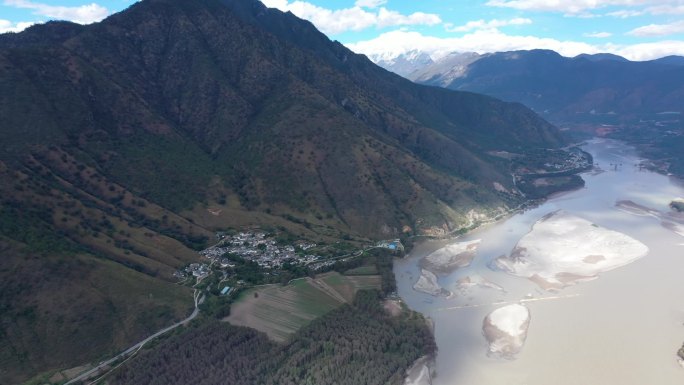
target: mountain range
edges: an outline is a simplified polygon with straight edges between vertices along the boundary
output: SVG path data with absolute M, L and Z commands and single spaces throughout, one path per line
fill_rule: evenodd
M 515 207 L 526 200 L 513 183 L 511 159 L 545 162 L 547 151 L 568 144 L 558 129 L 519 103 L 504 102 L 488 96 L 418 85 L 385 70 L 326 37 L 310 23 L 250 0 L 143 0 L 99 23 L 84 26 L 66 22 L 47 22 L 20 33 L 0 35 L 0 250 L 0 383 L 17 383 L 39 373 L 73 366 L 116 351 L 185 316 L 190 310 L 191 289 L 173 284 L 173 271 L 198 259 L 197 251 L 213 242 L 215 231 L 252 226 L 276 228 L 302 238 L 367 240 L 411 234 L 440 234 L 457 230 Z
M 618 114 L 623 121 L 666 111 L 681 111 L 680 99 L 684 92 L 684 57 L 670 56 L 655 60 L 640 62 L 630 61 L 614 54 L 584 54 L 569 58 L 549 50 L 532 50 L 483 54 L 469 53 L 452 53 L 434 60 L 423 52 L 415 51 L 390 59 L 377 60 L 378 64 L 407 78 L 418 83 L 487 94 L 505 100 L 523 103 L 551 121 L 557 123 L 589 121 L 594 114 Z
M 569 58 L 548 50 L 532 50 L 484 54 L 466 53 L 453 53 L 433 58 L 423 51 L 413 51 L 400 56 L 384 55 L 373 57 L 380 65 L 418 83 L 456 90 L 464 90 L 486 94 L 504 100 L 521 103 L 533 109 L 546 119 L 579 137 L 598 135 L 624 140 L 636 146 L 643 156 L 648 157 L 650 168 L 684 177 L 684 160 L 680 155 L 684 149 L 684 128 L 681 117 L 684 112 L 681 101 L 684 96 L 684 56 L 669 56 L 649 61 L 631 61 L 613 54 L 584 54 Z

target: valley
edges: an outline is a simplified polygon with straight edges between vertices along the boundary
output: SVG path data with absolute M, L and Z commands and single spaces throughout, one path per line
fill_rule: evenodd
M 196 254 L 215 242 L 216 232 L 259 228 L 318 244 L 349 243 L 351 252 L 379 240 L 458 233 L 514 211 L 530 201 L 516 189 L 511 160 L 490 154 L 507 152 L 541 166 L 549 162 L 539 150 L 554 152 L 554 163 L 568 143 L 559 130 L 525 107 L 484 96 L 417 85 L 383 70 L 316 30 L 312 24 L 252 0 L 145 0 L 90 26 L 56 21 L 35 25 L 22 32 L 0 35 L 0 193 L 0 246 L 5 250 L 0 277 L 3 284 L 0 323 L 0 382 L 17 383 L 114 355 L 150 335 L 187 317 L 192 312 L 192 287 L 176 284 L 178 271 L 194 265 L 182 274 L 204 274 L 209 263 Z M 203 305 L 207 316 L 228 311 L 227 303 L 209 296 Z M 536 196 L 579 184 L 576 178 L 558 178 Z M 270 283 L 283 279 L 256 275 L 252 278 Z M 220 279 L 203 282 L 217 291 Z M 247 263 L 239 266 L 246 274 L 254 265 Z M 292 278 L 307 274 L 296 267 Z
M 684 191 L 676 176 L 684 177 L 682 106 L 684 61 L 678 56 L 640 62 L 606 54 L 565 57 L 549 50 L 484 53 L 446 53 L 438 58 L 416 49 L 399 56 L 367 56 L 354 52 L 314 21 L 298 17 L 304 2 L 243 0 L 127 0 L 109 10 L 97 4 L 71 6 L 6 1 L 0 8 L 14 7 L 45 20 L 28 23 L 0 20 L 0 384 L 45 385 L 218 384 L 302 385 L 528 385 L 602 383 L 673 385 L 682 381 L 681 281 Z M 459 27 L 432 14 L 388 11 L 387 1 L 358 1 L 338 14 L 317 6 L 306 8 L 342 25 L 350 13 L 365 15 L 353 22 L 376 23 L 376 29 L 417 26 L 448 31 L 506 27 L 507 21 L 476 22 Z M 92 20 L 46 21 L 74 12 L 100 15 Z M 516 18 L 511 27 L 531 25 L 532 20 Z

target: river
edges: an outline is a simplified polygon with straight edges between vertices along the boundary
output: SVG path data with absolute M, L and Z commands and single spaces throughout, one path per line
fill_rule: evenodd
M 667 229 L 653 216 L 639 216 L 617 209 L 616 202 L 626 200 L 664 212 L 669 212 L 668 204 L 673 198 L 684 197 L 684 187 L 672 178 L 636 167 L 640 160 L 633 148 L 616 141 L 595 138 L 582 147 L 592 155 L 602 172 L 592 171 L 583 175 L 587 185 L 582 189 L 558 195 L 538 206 L 494 224 L 485 226 L 455 240 L 431 241 L 418 244 L 407 257 L 395 263 L 398 291 L 409 307 L 434 320 L 437 346 L 435 385 L 608 385 L 684 385 L 684 369 L 677 363 L 675 353 L 684 340 L 684 236 Z M 645 244 L 649 249 L 648 255 L 630 264 L 602 274 L 600 278 L 565 288 L 556 293 L 544 291 L 529 280 L 489 268 L 490 261 L 509 253 L 539 218 L 557 210 L 563 210 L 605 228 L 621 232 Z M 498 307 L 497 302 L 514 302 L 529 298 L 557 298 L 527 302 L 531 317 L 526 343 L 516 359 L 510 360 L 487 357 L 487 341 L 482 335 L 482 323 L 485 316 Z M 421 273 L 417 260 L 449 243 L 482 239 L 476 256 L 471 265 L 439 278 L 441 287 L 457 292 L 449 299 L 416 292 L 413 287 Z M 453 289 L 458 279 L 476 274 L 506 289 L 474 288 L 461 293 Z

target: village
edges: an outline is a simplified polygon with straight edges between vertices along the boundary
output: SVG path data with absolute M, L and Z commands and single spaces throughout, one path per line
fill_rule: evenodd
M 230 267 L 230 260 L 223 256 L 230 254 L 255 262 L 264 269 L 276 269 L 282 267 L 283 263 L 308 264 L 314 262 L 322 257 L 307 253 L 307 251 L 315 248 L 317 244 L 304 241 L 298 241 L 293 244 L 280 244 L 274 237 L 268 237 L 266 233 L 258 231 L 256 232 L 240 232 L 232 236 L 217 234 L 221 241 L 216 245 L 201 251 L 200 254 L 214 263 L 218 263 L 223 267 Z
M 591 158 L 584 153 L 579 151 L 569 151 L 567 157 L 556 162 L 548 162 L 544 164 L 544 168 L 545 168 L 547 172 L 564 172 L 577 170 L 582 169 L 591 166 Z
M 247 283 L 247 278 L 239 273 L 246 262 L 259 267 L 257 272 L 250 268 L 248 274 L 253 277 L 255 273 L 269 281 L 268 277 L 274 278 L 280 276 L 283 270 L 296 268 L 301 272 L 311 272 L 324 271 L 339 261 L 347 261 L 362 255 L 364 251 L 374 248 L 381 248 L 403 253 L 404 248 L 399 240 L 386 240 L 361 248 L 356 248 L 348 244 L 319 245 L 305 240 L 287 241 L 259 230 L 246 230 L 228 234 L 221 232 L 216 234 L 219 243 L 198 253 L 206 262 L 192 263 L 175 272 L 174 276 L 184 282 L 194 282 L 189 278 L 194 278 L 195 286 L 214 273 L 219 277 L 219 285 L 225 282 L 220 289 L 220 295 L 229 295 L 236 288 L 258 283 L 253 279 Z

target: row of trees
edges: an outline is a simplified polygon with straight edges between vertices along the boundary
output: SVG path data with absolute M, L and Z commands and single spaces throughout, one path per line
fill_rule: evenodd
M 409 311 L 398 317 L 391 317 L 382 309 L 380 292 L 374 291 L 361 291 L 352 305 L 346 305 L 314 321 L 295 335 L 290 341 L 283 345 L 272 342 L 263 334 L 247 328 L 237 327 L 216 321 L 212 321 L 169 339 L 138 357 L 114 375 L 113 384 L 131 384 L 170 385 L 179 384 L 216 385 L 220 384 L 249 385 L 301 385 L 305 384 L 328 385 L 401 384 L 405 371 L 418 357 L 435 352 L 434 340 L 422 317 Z

